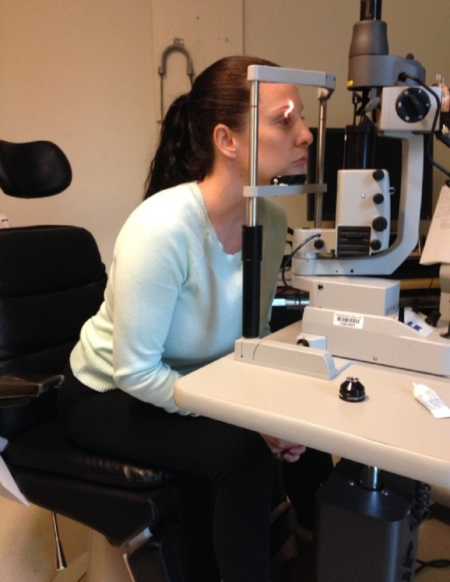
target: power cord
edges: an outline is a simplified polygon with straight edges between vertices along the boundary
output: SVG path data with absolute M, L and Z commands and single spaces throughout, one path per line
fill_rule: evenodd
M 292 265 L 292 260 L 296 253 L 313 240 L 321 237 L 321 233 L 315 233 L 307 238 L 301 243 L 293 250 L 289 254 L 284 256 L 281 267 L 281 274 L 284 287 L 290 287 L 286 279 L 286 271 L 290 269 Z
M 418 527 L 421 523 L 431 515 L 431 511 L 430 511 L 432 503 L 431 494 L 431 487 L 427 484 L 422 482 L 416 481 L 415 486 L 415 491 L 411 514 L 412 520 L 412 527 L 414 528 Z M 426 561 L 416 558 L 416 562 L 418 565 L 414 573 L 417 574 L 426 568 L 444 569 L 450 567 L 450 559 L 437 559 Z

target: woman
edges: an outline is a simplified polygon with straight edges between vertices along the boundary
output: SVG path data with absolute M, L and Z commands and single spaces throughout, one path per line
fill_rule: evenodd
M 243 185 L 248 181 L 249 140 L 248 133 L 249 85 L 245 78 L 249 64 L 272 64 L 256 58 L 232 57 L 217 61 L 197 77 L 190 93 L 175 99 L 163 122 L 160 143 L 151 167 L 147 198 L 130 216 L 118 236 L 104 302 L 97 314 L 85 323 L 70 361 L 73 375 L 69 375 L 61 397 L 68 435 L 80 446 L 99 453 L 117 455 L 136 463 L 156 465 L 208 482 L 211 499 L 212 537 L 203 522 L 194 537 L 203 557 L 191 564 L 191 579 L 213 579 L 201 574 L 201 569 L 211 569 L 214 558 L 207 545 L 212 538 L 221 578 L 226 582 L 270 581 L 269 541 L 270 513 L 276 473 L 276 457 L 295 463 L 304 451 L 304 447 L 206 418 L 198 417 L 178 408 L 174 396 L 174 384 L 179 377 L 233 350 L 234 340 L 241 335 L 242 284 L 241 257 L 241 229 L 244 217 Z M 302 103 L 295 86 L 266 84 L 261 86 L 259 183 L 267 183 L 276 175 L 305 173 L 312 136 L 302 117 Z M 270 202 L 262 201 L 260 217 L 265 231 L 262 309 L 266 328 L 285 240 L 286 224 L 282 211 Z M 199 523 L 197 507 L 195 522 Z

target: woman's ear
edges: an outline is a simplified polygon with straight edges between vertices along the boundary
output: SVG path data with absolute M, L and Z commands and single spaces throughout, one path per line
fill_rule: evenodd
M 217 150 L 224 156 L 229 159 L 235 159 L 237 155 L 238 145 L 235 133 L 228 126 L 224 124 L 219 124 L 214 127 L 213 134 L 213 142 Z

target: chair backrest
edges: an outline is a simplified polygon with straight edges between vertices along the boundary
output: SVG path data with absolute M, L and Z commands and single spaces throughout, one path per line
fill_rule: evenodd
M 0 231 L 0 374 L 39 373 L 61 373 L 67 363 L 69 353 L 79 336 L 80 328 L 87 319 L 97 311 L 102 301 L 106 280 L 106 273 L 95 240 L 88 231 L 80 227 L 51 225 L 4 229 Z

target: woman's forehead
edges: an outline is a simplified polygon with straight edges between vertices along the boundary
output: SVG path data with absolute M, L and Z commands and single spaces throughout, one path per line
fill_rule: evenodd
M 302 109 L 303 107 L 299 92 L 298 87 L 294 85 L 265 83 L 260 85 L 260 103 L 262 108 L 273 110 L 271 109 L 283 108 L 285 107 L 291 109 L 295 107 Z

